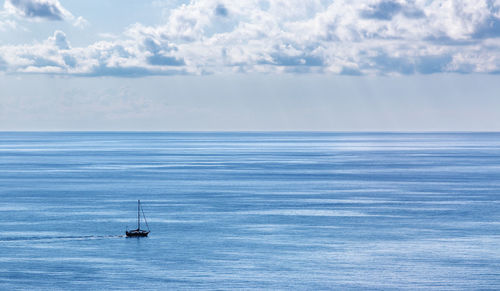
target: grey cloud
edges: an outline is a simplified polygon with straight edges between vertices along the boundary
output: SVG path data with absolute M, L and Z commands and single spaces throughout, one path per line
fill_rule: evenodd
M 153 39 L 148 37 L 143 42 L 144 47 L 146 51 L 147 51 L 153 54 L 146 58 L 148 64 L 159 66 L 181 66 L 185 65 L 185 61 L 181 58 L 177 58 L 172 56 L 165 56 L 161 51 L 169 51 L 176 50 L 176 48 L 166 47 L 162 47 L 158 42 Z
M 347 67 L 343 67 L 340 73 L 341 75 L 354 76 L 358 76 L 362 75 L 362 73 L 359 69 L 355 68 Z
M 143 42 L 143 44 L 146 50 L 153 53 L 157 53 L 161 50 L 161 46 L 154 40 L 152 38 L 148 37 Z
M 473 64 L 460 64 L 455 68 L 453 72 L 461 74 L 470 74 L 475 72 L 476 66 Z M 492 74 L 495 74 L 494 70 L 493 72 L 489 72 Z
M 299 74 L 307 74 L 315 72 L 320 72 L 322 71 L 322 67 L 320 66 L 314 67 L 316 66 L 288 66 L 290 67 L 285 67 L 285 68 L 284 72 L 288 73 Z
M 155 54 L 155 55 L 147 57 L 147 62 L 152 65 L 163 66 L 183 66 L 185 65 L 185 61 L 181 58 L 172 57 L 168 56 L 164 56 L 159 54 Z
M 101 65 L 94 67 L 90 73 L 87 74 L 90 76 L 108 76 L 129 77 L 140 77 L 149 75 L 152 73 L 148 69 L 141 67 L 111 67 L 101 64 Z
M 422 39 L 425 41 L 431 43 L 435 45 L 456 46 L 465 46 L 470 45 L 474 43 L 474 40 L 470 39 L 464 39 L 466 40 L 460 39 L 461 40 L 454 39 L 446 35 L 440 34 L 442 35 L 436 36 L 430 36 Z
M 473 38 L 491 38 L 500 37 L 500 19 L 494 16 L 490 16 L 484 23 L 482 23 L 472 35 Z
M 26 17 L 31 18 L 41 18 L 49 20 L 54 20 L 56 21 L 65 19 L 67 13 L 58 1 L 29 0 L 28 0 L 5 0 L 13 6 Z
M 74 57 L 70 55 L 66 55 L 62 57 L 64 58 L 63 59 L 66 65 L 72 68 L 76 67 L 77 63 L 76 57 L 75 59 Z
M 32 66 L 39 67 L 60 67 L 60 64 L 54 61 L 43 57 L 37 56 L 26 56 L 26 58 L 30 59 L 33 61 Z
M 119 56 L 123 58 L 127 58 L 132 57 L 132 54 L 129 53 L 126 48 L 122 45 L 114 45 L 111 51 Z
M 64 33 L 61 31 L 56 31 L 54 34 L 53 39 L 56 46 L 60 49 L 66 50 L 70 48 L 69 42 L 67 40 L 65 33 Z
M 383 52 L 378 55 L 378 56 L 371 58 L 371 64 L 369 67 L 377 70 L 382 73 L 392 73 L 394 72 L 406 75 L 417 73 L 424 74 L 432 74 L 447 71 L 447 66 L 452 62 L 452 55 L 426 55 L 414 57 L 392 57 Z
M 227 17 L 229 13 L 228 14 L 228 10 L 223 4 L 219 4 L 216 6 L 215 13 L 218 16 L 224 17 Z
M 392 57 L 387 55 L 384 51 L 375 57 L 369 58 L 371 62 L 367 67 L 369 68 L 376 69 L 384 73 L 388 73 L 395 72 L 408 75 L 409 74 L 413 74 L 415 71 L 415 67 L 413 63 L 407 58 L 399 57 Z
M 44 69 L 51 67 L 62 68 L 65 66 L 64 65 L 50 58 L 50 56 L 43 56 L 37 53 L 38 52 L 34 52 L 32 53 L 28 53 L 19 55 L 19 57 L 23 59 L 24 63 L 23 65 L 18 65 L 17 69 L 25 70 L 30 67 L 34 67 L 42 70 L 39 71 L 44 71 Z M 2 69 L 1 58 L 0 59 L 0 70 Z
M 175 45 L 169 44 L 171 43 L 165 44 L 166 43 L 161 44 L 156 40 L 150 37 L 146 37 L 143 42 L 144 49 L 149 52 L 156 54 L 160 53 L 161 51 L 168 52 L 173 51 L 177 51 L 178 49 Z
M 421 10 L 415 7 L 404 7 L 403 11 L 402 12 L 405 17 L 410 18 L 421 18 L 425 17 L 425 13 Z
M 382 1 L 378 3 L 369 7 L 368 9 L 361 12 L 361 16 L 364 18 L 373 19 L 386 20 L 390 20 L 398 13 L 403 9 L 402 5 L 394 1 Z
M 425 56 L 418 58 L 415 65 L 416 71 L 422 74 L 431 74 L 446 71 L 446 66 L 452 61 L 452 57 L 448 55 L 435 55 L 431 56 Z
M 425 13 L 420 9 L 411 4 L 403 5 L 395 1 L 388 1 L 384 0 L 374 5 L 371 5 L 368 9 L 364 10 L 360 14 L 362 18 L 370 19 L 387 20 L 392 20 L 393 17 L 400 13 L 402 13 L 405 17 L 410 18 L 421 18 L 425 16 Z
M 323 60 L 319 57 L 307 55 L 291 56 L 284 54 L 279 53 L 271 54 L 272 61 L 262 60 L 259 64 L 275 65 L 280 66 L 320 66 L 324 65 Z

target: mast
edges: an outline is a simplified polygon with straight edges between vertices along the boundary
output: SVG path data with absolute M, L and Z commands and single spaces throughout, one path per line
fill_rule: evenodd
M 140 230 L 140 200 L 138 200 L 138 228 L 136 229 Z

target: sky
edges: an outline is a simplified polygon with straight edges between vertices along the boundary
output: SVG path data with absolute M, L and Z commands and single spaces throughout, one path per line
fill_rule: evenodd
M 0 130 L 73 130 L 256 131 L 291 130 L 340 131 L 500 131 L 500 0 L 456 1 L 406 0 L 246 0 L 236 1 L 214 0 L 108 0 L 104 1 L 50 0 L 2 0 L 0 4 Z

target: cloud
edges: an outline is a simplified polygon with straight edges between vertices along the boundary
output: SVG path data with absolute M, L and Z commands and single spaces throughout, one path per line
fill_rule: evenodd
M 89 24 L 89 23 L 86 19 L 81 16 L 78 16 L 73 23 L 74 26 L 82 29 L 88 26 Z
M 423 11 L 416 7 L 410 2 L 405 2 L 401 3 L 397 1 L 389 1 L 385 0 L 371 5 L 369 5 L 367 9 L 362 10 L 360 15 L 364 18 L 372 19 L 385 20 L 392 20 L 392 18 L 401 13 L 403 16 L 410 18 L 420 18 L 425 16 Z
M 418 58 L 416 64 L 416 69 L 419 73 L 424 74 L 431 74 L 446 71 L 447 67 L 453 60 L 452 56 L 448 55 L 439 55 L 431 56 L 433 55 L 429 55 Z
M 76 17 L 62 6 L 58 0 L 5 0 L 3 14 L 5 14 L 16 17 L 20 17 L 31 20 L 40 21 L 38 20 L 61 21 L 72 21 L 73 26 L 83 29 L 89 25 L 89 22 L 81 16 Z M 0 30 L 7 25 L 11 26 L 15 26 L 15 22 L 11 20 L 3 21 L 0 19 Z
M 184 60 L 179 58 L 173 57 L 165 56 L 158 54 L 154 54 L 154 55 L 147 57 L 147 62 L 152 65 L 165 66 L 181 66 L 185 65 L 185 64 Z
M 61 50 L 66 50 L 70 49 L 70 46 L 68 41 L 67 40 L 66 35 L 64 32 L 60 31 L 56 31 L 53 36 L 49 38 L 49 41 L 51 41 Z
M 370 18 L 382 20 L 390 20 L 398 13 L 402 10 L 402 5 L 395 1 L 382 1 L 374 5 L 370 5 L 368 9 L 362 11 L 361 13 L 362 17 L 366 18 Z
M 226 7 L 222 4 L 218 4 L 215 9 L 215 14 L 218 16 L 227 17 L 229 13 Z
M 282 66 L 322 66 L 324 61 L 320 58 L 315 56 L 309 56 L 301 54 L 301 55 L 292 56 L 284 54 L 275 53 L 270 55 L 271 59 L 269 60 L 264 60 L 259 63 L 264 64 Z
M 55 20 L 55 21 L 73 18 L 72 14 L 68 11 L 60 4 L 58 0 L 5 0 L 4 9 L 10 13 L 29 18 Z
M 238 1 L 216 0 L 177 1 L 178 6 L 170 7 L 163 24 L 155 25 L 134 24 L 118 35 L 81 47 L 73 47 L 68 40 L 77 36 L 66 35 L 58 30 L 44 42 L 27 45 L 0 46 L 0 54 L 9 73 L 43 73 L 88 76 L 108 75 L 126 77 L 137 77 L 149 75 L 200 74 L 242 72 L 265 73 L 308 73 L 362 75 L 413 74 L 430 74 L 446 72 L 467 73 L 494 73 L 500 71 L 500 1 L 488 0 L 469 1 L 381 0 L 350 1 L 344 0 L 258 0 Z M 54 15 L 65 15 L 58 1 L 21 1 L 7 0 L 5 6 L 23 3 L 43 3 L 60 8 L 52 11 Z M 24 7 L 21 11 L 37 9 Z
M 369 59 L 370 61 L 368 67 L 374 69 L 379 70 L 385 73 L 390 73 L 394 72 L 407 75 L 408 74 L 413 74 L 415 71 L 415 66 L 413 62 L 410 58 L 406 57 L 395 57 L 388 55 L 384 50 L 378 55 Z

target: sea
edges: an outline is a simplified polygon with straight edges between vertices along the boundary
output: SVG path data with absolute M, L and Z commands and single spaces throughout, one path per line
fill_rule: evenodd
M 500 290 L 500 133 L 370 133 L 290 132 L 0 132 L 0 290 L 396 290 Z M 124 230 L 137 228 L 137 199 L 141 203 L 150 232 L 148 238 L 126 238 Z

